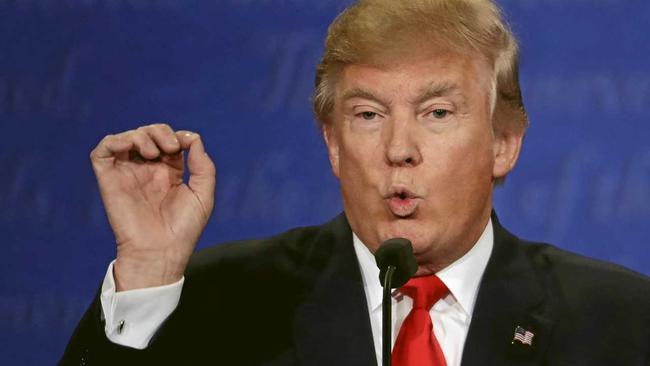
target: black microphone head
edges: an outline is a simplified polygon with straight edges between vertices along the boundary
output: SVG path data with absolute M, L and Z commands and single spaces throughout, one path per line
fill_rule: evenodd
M 391 287 L 394 288 L 400 287 L 406 283 L 416 272 L 418 267 L 416 260 L 413 254 L 412 245 L 408 239 L 402 238 L 393 238 L 383 242 L 375 254 L 376 263 L 380 270 L 379 279 L 383 287 L 384 285 L 384 278 L 388 267 L 392 265 L 396 268 L 392 280 Z

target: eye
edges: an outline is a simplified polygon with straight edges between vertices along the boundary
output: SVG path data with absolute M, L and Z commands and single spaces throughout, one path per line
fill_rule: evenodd
M 359 114 L 363 119 L 368 120 L 373 120 L 377 115 L 377 113 L 369 111 L 364 111 Z
M 442 119 L 448 116 L 449 112 L 448 110 L 442 109 L 436 109 L 431 112 L 431 114 L 432 116 L 437 119 Z

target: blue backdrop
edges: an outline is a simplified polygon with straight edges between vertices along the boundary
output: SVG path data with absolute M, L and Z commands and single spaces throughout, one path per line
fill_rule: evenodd
M 162 121 L 201 133 L 218 167 L 219 182 L 215 212 L 199 246 L 244 237 L 263 236 L 298 225 L 321 223 L 341 210 L 337 181 L 331 176 L 325 151 L 311 115 L 309 96 L 327 25 L 348 1 L 335 0 L 0 0 L 0 118 L 2 138 L 0 153 L 0 229 L 2 244 L 0 277 L 0 360 L 7 365 L 52 365 L 60 355 L 77 321 L 93 296 L 115 251 L 87 155 L 103 135 L 136 127 L 141 124 Z M 496 197 L 496 207 L 505 225 L 524 238 L 548 241 L 577 252 L 619 263 L 650 275 L 648 240 L 650 217 L 650 24 L 650 2 L 643 0 L 502 0 L 503 7 L 522 43 L 522 84 L 531 124 L 519 165 Z

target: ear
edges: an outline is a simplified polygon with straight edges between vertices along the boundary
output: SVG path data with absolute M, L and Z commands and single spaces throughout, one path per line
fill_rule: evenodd
M 518 159 L 520 152 L 524 134 L 523 130 L 503 128 L 494 132 L 494 144 L 493 148 L 494 154 L 493 179 L 497 179 L 504 178 L 514 167 Z
M 331 122 L 322 127 L 322 131 L 324 140 L 327 146 L 329 158 L 333 174 L 339 179 L 339 142 L 336 133 L 335 128 Z

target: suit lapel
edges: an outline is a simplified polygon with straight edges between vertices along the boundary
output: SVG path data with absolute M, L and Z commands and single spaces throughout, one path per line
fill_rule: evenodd
M 306 260 L 305 269 L 307 280 L 311 287 L 297 309 L 294 333 L 297 353 L 300 364 L 313 365 L 376 365 L 376 361 L 367 304 L 358 262 L 353 247 L 351 230 L 345 216 L 342 214 L 327 224 L 314 245 Z
M 309 288 L 297 310 L 294 337 L 299 364 L 318 365 L 376 365 L 376 361 L 368 312 L 361 274 L 352 242 L 352 234 L 346 217 L 342 214 L 325 226 L 305 262 L 306 282 Z M 463 353 L 462 365 L 541 365 L 544 361 L 543 356 L 549 344 L 551 332 L 554 324 L 550 302 L 546 299 L 543 282 L 523 249 L 519 239 L 508 232 L 499 224 L 497 217 L 493 214 L 494 240 L 494 249 L 482 280 Z M 523 334 L 532 333 L 531 346 L 513 339 L 518 326 Z
M 481 365 L 538 365 L 542 363 L 544 352 L 548 346 L 553 323 L 549 304 L 545 298 L 543 286 L 529 258 L 522 248 L 518 238 L 507 232 L 499 223 L 497 217 L 493 213 L 494 241 L 494 248 L 482 280 L 464 349 L 462 366 Z M 531 346 L 514 339 L 516 327 L 522 336 L 532 336 Z

